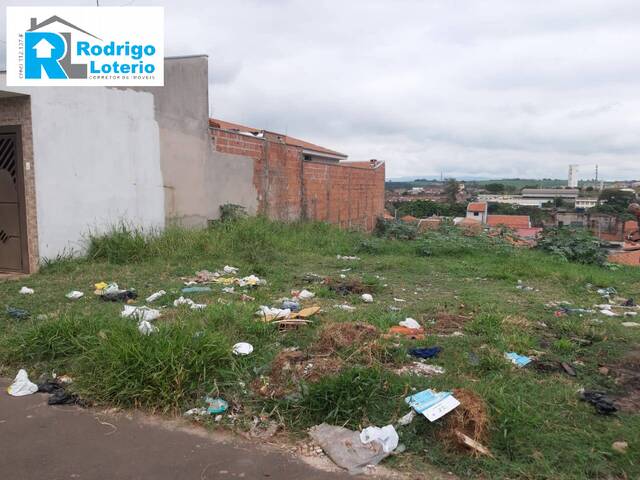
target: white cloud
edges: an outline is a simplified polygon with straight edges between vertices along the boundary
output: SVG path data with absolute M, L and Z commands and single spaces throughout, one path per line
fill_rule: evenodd
M 213 114 L 222 118 L 287 133 L 348 153 L 352 159 L 378 158 L 387 161 L 387 176 L 438 174 L 535 177 L 564 177 L 569 163 L 583 164 L 582 174 L 589 178 L 596 162 L 605 178 L 640 178 L 640 63 L 635 60 L 640 52 L 640 10 L 636 0 L 557 0 L 553 2 L 516 2 L 512 0 L 444 0 L 296 1 L 136 0 L 134 5 L 165 5 L 168 55 L 209 53 Z M 94 1 L 32 0 L 30 4 L 92 5 Z M 131 0 L 101 0 L 102 5 L 121 5 Z

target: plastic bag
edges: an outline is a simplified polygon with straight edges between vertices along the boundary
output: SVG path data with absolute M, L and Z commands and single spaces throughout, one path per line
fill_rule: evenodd
M 33 383 L 29 380 L 27 372 L 23 369 L 20 369 L 14 380 L 14 382 L 8 387 L 7 392 L 11 395 L 16 397 L 30 395 L 38 391 L 37 385 Z

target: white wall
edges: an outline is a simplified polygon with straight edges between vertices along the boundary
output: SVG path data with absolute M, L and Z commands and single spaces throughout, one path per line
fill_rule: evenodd
M 154 115 L 154 101 L 152 93 L 101 87 L 36 87 L 28 88 L 6 87 L 4 74 L 0 74 L 0 89 L 29 94 L 31 98 L 34 160 L 38 225 L 39 253 L 41 258 L 53 258 L 57 255 L 72 251 L 81 252 L 86 245 L 85 241 L 88 231 L 103 232 L 122 221 L 147 229 L 164 227 L 165 218 L 163 183 L 160 159 L 159 129 Z

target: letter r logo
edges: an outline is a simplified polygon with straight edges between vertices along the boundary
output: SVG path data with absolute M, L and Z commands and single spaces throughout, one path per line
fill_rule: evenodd
M 25 32 L 25 78 L 30 79 L 41 79 L 43 70 L 49 79 L 64 79 L 69 78 L 58 61 L 65 56 L 66 50 L 66 43 L 63 37 L 59 34 L 48 32 Z

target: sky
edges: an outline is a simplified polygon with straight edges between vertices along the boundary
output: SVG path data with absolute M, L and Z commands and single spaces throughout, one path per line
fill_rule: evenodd
M 102 6 L 165 6 L 166 55 L 209 54 L 210 116 L 291 135 L 346 153 L 351 160 L 385 160 L 387 177 L 475 177 L 566 178 L 569 163 L 580 165 L 579 178 L 591 179 L 598 163 L 601 179 L 640 178 L 640 2 L 636 0 L 354 0 L 346 1 L 298 0 L 99 0 Z M 93 6 L 96 0 L 28 0 L 27 5 Z M 5 64 L 5 8 L 0 9 L 0 67 Z M 0 6 L 20 5 L 23 0 L 0 0 Z

